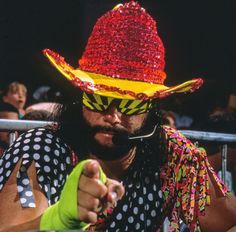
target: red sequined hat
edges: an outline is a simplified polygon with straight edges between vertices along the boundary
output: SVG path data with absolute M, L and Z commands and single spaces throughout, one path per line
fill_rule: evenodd
M 201 86 L 203 82 L 201 78 L 191 80 L 176 86 L 168 87 L 163 84 L 166 77 L 164 70 L 165 64 L 165 50 L 156 28 L 156 21 L 137 3 L 132 1 L 123 5 L 120 4 L 97 20 L 81 59 L 79 59 L 79 68 L 75 69 L 65 62 L 64 58 L 49 49 L 44 49 L 44 53 L 55 67 L 74 85 L 84 91 L 110 97 L 126 99 L 141 99 L 145 100 L 162 97 L 178 92 L 184 92 L 193 91 Z

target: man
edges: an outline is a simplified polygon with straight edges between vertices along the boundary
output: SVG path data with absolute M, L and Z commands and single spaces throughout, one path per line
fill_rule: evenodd
M 1 102 L 0 105 L 0 119 L 13 119 L 17 120 L 18 118 L 18 111 L 15 107 L 10 104 Z M 8 148 L 9 144 L 9 132 L 0 132 L 0 157 L 3 154 L 4 150 Z
M 0 170 L 0 186 L 1 190 L 0 213 L 3 231 L 49 230 L 53 229 L 62 230 L 83 228 L 88 231 L 156 231 L 160 229 L 166 215 L 171 222 L 169 231 L 179 231 L 180 218 L 188 225 L 191 231 L 232 231 L 236 221 L 236 207 L 235 198 L 227 192 L 223 183 L 219 181 L 209 165 L 204 151 L 195 147 L 191 142 L 170 127 L 161 127 L 158 105 L 159 98 L 178 92 L 193 91 L 201 85 L 202 79 L 195 79 L 173 87 L 168 87 L 163 84 L 165 78 L 164 67 L 164 47 L 157 33 L 155 22 L 138 3 L 132 1 L 123 5 L 119 5 L 107 13 L 98 20 L 89 39 L 84 54 L 79 61 L 80 69 L 74 69 L 64 61 L 62 57 L 48 49 L 43 51 L 51 62 L 77 89 L 76 97 L 60 109 L 60 128 L 55 131 L 49 128 L 33 129 L 24 134 L 13 144 L 0 161 L 4 168 Z M 15 209 L 9 213 L 9 208 Z

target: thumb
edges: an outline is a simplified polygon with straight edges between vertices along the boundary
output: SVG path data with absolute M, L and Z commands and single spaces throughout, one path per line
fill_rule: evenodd
M 83 172 L 84 175 L 90 178 L 100 179 L 98 178 L 100 178 L 100 167 L 99 163 L 95 160 L 92 160 L 88 161 L 84 167 Z

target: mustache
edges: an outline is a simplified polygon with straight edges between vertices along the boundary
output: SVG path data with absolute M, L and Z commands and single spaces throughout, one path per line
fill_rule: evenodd
M 128 134 L 128 132 L 126 128 L 115 126 L 116 127 L 106 126 L 94 126 L 90 128 L 90 133 L 95 134 L 99 132 L 111 132 L 115 134 L 129 135 Z

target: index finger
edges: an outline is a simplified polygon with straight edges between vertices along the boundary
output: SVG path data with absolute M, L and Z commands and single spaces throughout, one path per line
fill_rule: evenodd
M 100 166 L 98 162 L 95 160 L 89 160 L 91 161 L 87 162 L 85 166 L 84 165 L 83 173 L 86 177 L 99 179 L 100 177 L 100 169 L 99 171 Z

